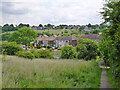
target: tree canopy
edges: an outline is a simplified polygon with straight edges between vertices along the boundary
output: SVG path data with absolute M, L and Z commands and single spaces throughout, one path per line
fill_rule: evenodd
M 24 44 L 25 45 L 33 41 L 34 41 L 37 36 L 37 32 L 32 29 L 31 29 L 27 27 L 22 27 L 24 28 L 20 28 L 18 31 L 14 31 L 11 35 L 9 39 L 11 41 L 15 41 L 19 44 Z
M 102 40 L 99 44 L 99 49 L 102 56 L 104 60 L 109 61 L 112 68 L 112 72 L 116 79 L 117 78 L 119 81 L 120 79 L 120 59 L 119 61 L 120 57 L 120 1 L 116 2 L 111 0 L 107 0 L 107 4 L 106 2 L 104 9 L 103 7 L 103 12 L 100 13 L 102 14 L 104 21 L 104 23 L 109 23 L 108 29 L 105 31 L 104 31 L 102 35 L 103 35 L 103 39 Z

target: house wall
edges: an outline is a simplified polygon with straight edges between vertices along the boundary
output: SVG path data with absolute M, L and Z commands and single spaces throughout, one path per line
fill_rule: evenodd
M 59 47 L 64 47 L 65 45 L 69 45 L 69 40 L 60 40 L 59 43 Z
M 53 46 L 55 45 L 55 42 L 53 41 L 48 41 L 48 45 Z

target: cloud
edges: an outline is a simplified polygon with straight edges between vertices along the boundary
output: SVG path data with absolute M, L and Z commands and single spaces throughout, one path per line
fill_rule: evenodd
M 2 13 L 4 14 L 8 14 L 12 15 L 10 14 L 14 15 L 18 15 L 25 14 L 29 12 L 29 9 L 27 8 L 21 9 L 23 8 L 17 8 L 20 6 L 21 6 L 22 3 L 18 3 L 6 2 L 2 2 Z M 17 6 L 18 7 L 16 7 L 16 6 Z
M 6 23 L 11 23 L 18 24 L 22 22 L 23 23 L 28 23 L 32 25 L 37 25 L 41 23 L 44 24 L 49 24 L 47 23 L 56 24 L 84 24 L 93 23 L 91 24 L 101 23 L 102 20 L 101 19 L 99 16 L 100 8 L 104 7 L 103 6 L 103 0 L 29 0 L 31 2 L 28 2 L 28 0 L 5 0 L 4 1 L 2 5 L 3 10 L 2 12 L 4 20 L 3 19 L 3 24 Z

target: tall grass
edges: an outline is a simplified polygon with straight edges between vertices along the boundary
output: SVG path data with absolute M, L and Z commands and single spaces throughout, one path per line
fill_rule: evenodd
M 107 69 L 107 74 L 108 80 L 114 89 L 115 88 L 120 88 L 120 81 L 114 79 L 116 78 L 113 76 L 111 71 L 113 70 L 109 69 L 108 71 Z
M 4 88 L 99 88 L 100 82 L 101 70 L 95 62 L 86 61 L 78 60 L 80 61 L 74 60 L 57 60 L 41 59 L 37 59 L 31 60 L 22 58 L 14 57 L 15 56 L 9 57 L 7 55 L 6 59 L 8 59 L 4 62 L 3 63 L 3 67 L 2 76 L 3 74 L 2 81 L 3 79 L 2 86 Z

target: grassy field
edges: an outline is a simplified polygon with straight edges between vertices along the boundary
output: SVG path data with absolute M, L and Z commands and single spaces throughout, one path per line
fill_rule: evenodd
M 69 32 L 68 33 L 76 32 L 80 32 L 79 31 L 75 29 L 71 30 L 73 29 L 69 30 L 71 29 L 61 29 L 55 30 L 52 29 L 48 30 L 36 30 L 38 34 L 39 33 L 48 32 L 52 34 L 62 34 L 62 31 L 64 34 L 65 30 Z
M 2 77 L 2 87 L 5 88 L 99 88 L 100 82 L 101 70 L 98 66 L 94 61 L 90 62 L 92 61 L 74 60 L 58 60 L 40 59 L 36 59 L 32 60 L 21 58 L 20 58 L 13 56 L 7 56 L 5 57 L 6 61 L 3 62 Z

